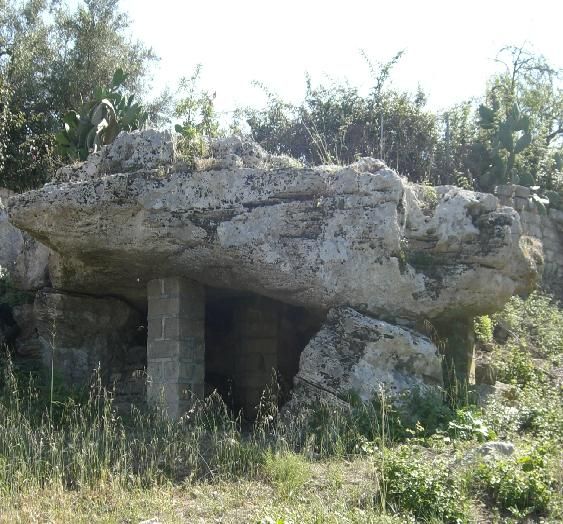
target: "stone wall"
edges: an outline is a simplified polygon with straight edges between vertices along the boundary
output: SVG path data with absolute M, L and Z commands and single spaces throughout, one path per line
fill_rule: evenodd
M 514 185 L 503 185 L 496 188 L 495 192 L 501 204 L 512 207 L 519 213 L 524 234 L 528 235 L 541 241 L 543 247 L 544 263 L 542 280 L 545 287 L 557 297 L 563 300 L 563 211 L 541 204 L 534 199 L 532 190 L 526 187 Z

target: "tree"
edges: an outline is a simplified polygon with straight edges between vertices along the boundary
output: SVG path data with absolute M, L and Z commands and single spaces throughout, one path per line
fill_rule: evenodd
M 467 188 L 474 188 L 474 181 L 471 170 L 471 155 L 477 132 L 474 115 L 474 108 L 472 102 L 466 101 L 453 106 L 439 116 L 439 136 L 437 140 L 433 164 L 434 164 L 433 181 L 438 184 L 452 184 Z
M 69 14 L 66 5 L 55 10 L 56 42 L 58 52 L 52 65 L 50 81 L 52 99 L 51 106 L 68 109 L 79 106 L 98 86 L 110 86 L 114 70 L 121 69 L 127 72 L 127 79 L 124 86 L 129 92 L 139 96 L 142 92 L 150 63 L 156 59 L 154 53 L 138 41 L 132 41 L 128 34 L 130 22 L 126 14 L 119 10 L 119 0 L 83 0 L 85 3 Z
M 497 183 L 518 183 L 526 185 L 539 185 L 548 190 L 563 189 L 562 168 L 563 138 L 563 91 L 561 87 L 561 72 L 552 68 L 542 56 L 536 55 L 522 47 L 511 46 L 501 49 L 497 60 L 505 69 L 490 80 L 485 97 L 485 103 L 479 107 L 479 121 L 480 127 L 474 149 L 472 169 L 481 189 L 491 190 Z
M 19 191 L 35 187 L 45 182 L 49 172 L 58 160 L 54 146 L 53 135 L 61 127 L 63 115 L 70 109 L 81 106 L 83 101 L 91 97 L 95 87 L 110 85 L 114 71 L 121 66 L 128 71 L 127 86 L 132 93 L 140 94 L 149 64 L 154 58 L 153 53 L 141 44 L 130 39 L 128 33 L 129 20 L 119 9 L 119 0 L 85 0 L 73 10 L 61 0 L 0 0 L 0 79 L 3 122 L 0 129 L 3 141 L 0 177 L 0 184 Z
M 252 137 L 268 150 L 291 155 L 309 164 L 332 163 L 350 163 L 362 156 L 372 156 L 380 158 L 413 180 L 428 180 L 432 175 L 432 161 L 437 135 L 436 120 L 434 115 L 425 109 L 425 97 L 421 90 L 413 95 L 386 88 L 386 83 L 393 67 L 401 57 L 402 51 L 386 63 L 375 66 L 368 61 L 373 78 L 373 86 L 368 95 L 362 95 L 357 88 L 346 83 L 313 86 L 310 79 L 306 77 L 306 93 L 303 101 L 297 105 L 288 104 L 265 88 L 269 103 L 264 110 L 247 110 L 247 121 L 250 127 Z

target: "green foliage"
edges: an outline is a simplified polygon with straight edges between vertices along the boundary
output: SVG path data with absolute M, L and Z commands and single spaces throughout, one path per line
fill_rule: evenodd
M 432 182 L 438 184 L 453 184 L 468 189 L 474 188 L 474 182 L 470 167 L 470 158 L 472 146 L 476 139 L 477 130 L 475 124 L 473 105 L 469 102 L 462 102 L 450 108 L 439 116 L 439 136 L 436 146 Z
M 501 382 L 512 384 L 526 385 L 531 383 L 540 381 L 542 377 L 541 373 L 536 367 L 529 352 L 514 344 L 507 344 L 503 349 L 502 354 L 509 355 L 509 358 L 502 358 L 496 359 L 497 374 L 498 378 Z M 501 352 L 497 351 L 497 355 Z
M 481 463 L 474 474 L 474 481 L 492 497 L 500 509 L 507 511 L 518 517 L 524 517 L 532 514 L 541 515 L 546 513 L 552 494 L 552 488 L 553 480 L 546 465 L 546 449 L 539 448 L 531 450 L 528 454 L 512 459 L 490 461 Z
M 483 343 L 489 343 L 493 341 L 493 320 L 487 315 L 483 315 L 485 316 L 475 317 L 474 322 L 474 330 L 475 336 L 477 341 Z
M 50 121 L 50 116 L 41 111 L 29 112 L 19 106 L 17 97 L 14 90 L 0 74 L 0 186 L 7 187 L 13 190 L 20 191 L 31 189 L 45 182 L 47 173 L 54 165 L 53 153 L 54 149 L 54 140 L 50 133 L 45 132 L 45 124 Z
M 497 433 L 511 436 L 528 435 L 547 441 L 563 442 L 563 391 L 557 381 L 557 371 L 563 363 L 563 341 L 561 337 L 563 330 L 563 312 L 549 295 L 536 291 L 525 299 L 513 297 L 503 310 L 493 317 L 494 323 L 509 333 L 508 340 L 502 344 L 494 344 L 493 357 L 500 381 L 512 385 L 504 394 L 488 404 L 485 415 L 487 422 Z
M 479 413 L 475 413 L 472 409 L 468 408 L 456 410 L 456 416 L 454 420 L 449 421 L 447 431 L 452 439 L 465 440 L 475 440 L 482 442 L 496 438 L 496 433 L 488 426 Z
M 527 350 L 529 354 L 550 359 L 554 363 L 563 363 L 563 338 L 561 334 L 563 330 L 563 311 L 551 296 L 535 291 L 526 300 L 519 297 L 513 297 L 505 307 L 503 311 L 494 316 L 494 321 L 509 330 L 515 343 L 523 350 Z
M 504 438 L 515 439 L 522 436 L 530 436 L 543 442 L 556 442 L 563 445 L 563 399 L 560 387 L 549 383 L 536 381 L 525 385 L 513 384 L 505 394 L 488 403 L 487 408 L 483 415 L 487 425 Z
M 284 101 L 258 83 L 268 96 L 268 106 L 263 110 L 247 110 L 246 115 L 252 137 L 268 150 L 280 154 L 287 154 L 308 164 L 351 163 L 363 156 L 371 156 L 383 159 L 390 165 L 414 180 L 426 180 L 430 178 L 432 153 L 437 139 L 436 122 L 434 115 L 425 109 L 425 97 L 423 92 L 412 94 L 386 89 L 391 71 L 403 53 L 399 53 L 389 61 L 376 67 L 368 62 L 374 83 L 369 94 L 363 96 L 357 87 L 344 83 L 314 86 L 310 79 L 306 77 L 306 91 L 303 101 L 296 105 Z
M 63 117 L 64 128 L 54 136 L 59 153 L 63 159 L 71 160 L 85 160 L 90 151 L 96 151 L 102 146 L 111 143 L 121 131 L 133 131 L 143 126 L 147 119 L 147 114 L 139 104 L 134 102 L 134 95 L 127 95 L 121 91 L 128 75 L 119 69 L 114 72 L 110 88 L 96 88 L 91 99 L 84 103 L 78 112 L 74 111 L 67 112 Z
M 525 183 L 526 179 L 520 180 L 515 170 L 515 163 L 518 155 L 524 151 L 531 143 L 532 137 L 530 130 L 530 120 L 529 116 L 521 114 L 518 104 L 514 103 L 503 119 L 501 115 L 502 111 L 497 99 L 493 97 L 493 107 L 488 107 L 482 104 L 479 107 L 479 126 L 484 130 L 491 130 L 487 137 L 487 141 L 478 142 L 474 145 L 475 151 L 481 158 L 482 171 L 479 175 L 479 185 L 485 189 L 493 189 L 495 185 L 510 183 Z
M 401 53 L 377 67 L 368 62 L 373 79 L 373 86 L 369 94 L 363 95 L 357 87 L 344 83 L 313 86 L 310 79 L 306 78 L 306 94 L 298 105 L 287 102 L 257 83 L 267 95 L 267 107 L 262 110 L 246 110 L 245 115 L 253 138 L 270 152 L 287 154 L 308 164 L 349 163 L 364 155 L 379 158 L 413 181 L 426 181 L 432 184 L 454 184 L 468 189 L 476 188 L 489 191 L 498 183 L 519 183 L 528 186 L 538 184 L 545 190 L 551 191 L 551 198 L 557 202 L 563 194 L 563 172 L 562 168 L 563 98 L 560 86 L 560 72 L 551 68 L 541 56 L 532 54 L 521 48 L 502 49 L 501 57 L 508 53 L 510 57 L 506 72 L 495 75 L 491 80 L 483 101 L 477 108 L 471 102 L 461 102 L 437 116 L 425 109 L 425 94 L 419 91 L 414 94 L 388 89 L 387 84 L 393 68 L 399 61 Z
M 177 146 L 178 151 L 188 163 L 193 164 L 196 157 L 204 157 L 207 152 L 207 140 L 219 136 L 219 122 L 214 107 L 215 93 L 200 89 L 199 84 L 201 73 L 201 65 L 197 65 L 191 77 L 181 79 L 178 96 L 180 97 L 175 106 L 174 116 L 182 122 L 174 127 L 176 131 L 180 136 Z
M 427 387 L 412 389 L 394 397 L 383 391 L 376 393 L 369 402 L 364 402 L 352 393 L 345 396 L 346 404 L 339 406 L 332 404 L 316 403 L 310 407 L 309 415 L 304 422 L 304 434 L 301 441 L 303 444 L 308 438 L 307 445 L 321 456 L 346 455 L 356 452 L 369 453 L 375 448 L 406 441 L 422 441 L 440 431 L 446 434 L 449 422 L 455 418 L 455 412 L 450 409 L 445 401 L 445 392 L 440 388 Z
M 110 85 L 115 68 L 126 68 L 129 73 L 124 86 L 136 95 L 141 92 L 148 65 L 154 58 L 153 53 L 137 42 L 132 41 L 128 34 L 129 20 L 119 9 L 119 0 L 84 0 L 72 8 L 63 1 L 39 0 L 24 2 L 5 0 L 0 9 L 0 185 L 18 191 L 25 191 L 42 185 L 60 162 L 54 136 L 63 123 L 63 117 L 71 108 L 84 106 L 83 96 L 93 92 L 96 86 Z M 109 116 L 110 108 L 106 105 L 99 109 Z
M 311 474 L 310 467 L 303 457 L 292 453 L 276 453 L 269 451 L 265 454 L 264 468 L 264 472 L 267 478 L 274 484 L 279 495 L 283 498 L 287 498 L 297 493 L 310 478 Z
M 562 189 L 561 166 L 556 160 L 561 157 L 562 144 L 560 138 L 563 131 L 563 94 L 560 87 L 561 73 L 550 66 L 541 55 L 535 55 L 522 47 L 506 47 L 500 51 L 497 61 L 507 69 L 491 79 L 486 96 L 487 103 L 479 108 L 479 133 L 473 149 L 470 168 L 479 181 L 479 187 L 488 190 L 498 183 L 517 183 L 528 186 L 538 185 L 545 189 L 558 191 Z
M 387 504 L 393 509 L 414 515 L 417 521 L 463 522 L 468 520 L 466 507 L 467 499 L 463 485 L 458 477 L 450 472 L 447 461 L 438 456 L 434 456 L 412 448 L 401 446 L 397 450 L 387 453 L 384 464 L 384 474 Z

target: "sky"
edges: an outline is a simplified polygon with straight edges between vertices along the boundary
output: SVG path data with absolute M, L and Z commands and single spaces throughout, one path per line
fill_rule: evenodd
M 250 83 L 256 79 L 286 99 L 297 102 L 303 95 L 307 72 L 315 83 L 344 79 L 366 91 L 370 85 L 370 73 L 361 50 L 375 63 L 386 61 L 400 50 L 406 51 L 392 74 L 392 86 L 414 92 L 419 84 L 428 95 L 428 104 L 431 109 L 440 110 L 460 101 L 482 95 L 487 78 L 504 66 L 494 61 L 500 48 L 507 45 L 526 45 L 536 52 L 544 55 L 553 66 L 563 67 L 561 21 L 563 17 L 563 3 L 550 0 L 523 1 L 519 0 L 427 1 L 309 0 L 197 0 L 121 0 L 121 7 L 130 14 L 133 35 L 152 48 L 161 59 L 154 70 L 153 90 L 155 94 L 167 85 L 174 89 L 180 76 L 190 76 L 196 64 L 202 64 L 201 86 L 217 92 L 216 108 L 226 112 L 242 106 L 262 106 L 265 101 L 264 94 Z

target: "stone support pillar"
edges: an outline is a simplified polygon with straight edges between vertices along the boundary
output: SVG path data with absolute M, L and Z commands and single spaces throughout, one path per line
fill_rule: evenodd
M 270 300 L 259 297 L 257 298 L 249 298 L 239 304 L 235 313 L 235 318 L 238 334 L 238 346 L 235 360 L 234 381 L 234 391 L 236 403 L 243 408 L 245 416 L 251 418 L 256 415 L 258 405 L 265 387 L 271 383 L 273 370 L 277 369 L 278 335 L 278 311 L 275 304 Z
M 148 380 L 147 393 L 148 401 L 154 403 L 162 401 L 170 417 L 178 419 L 189 407 L 191 393 L 201 397 L 204 392 L 205 357 L 204 330 L 205 300 L 204 289 L 201 284 L 181 278 L 175 277 L 151 280 L 148 284 L 148 311 L 147 366 Z

